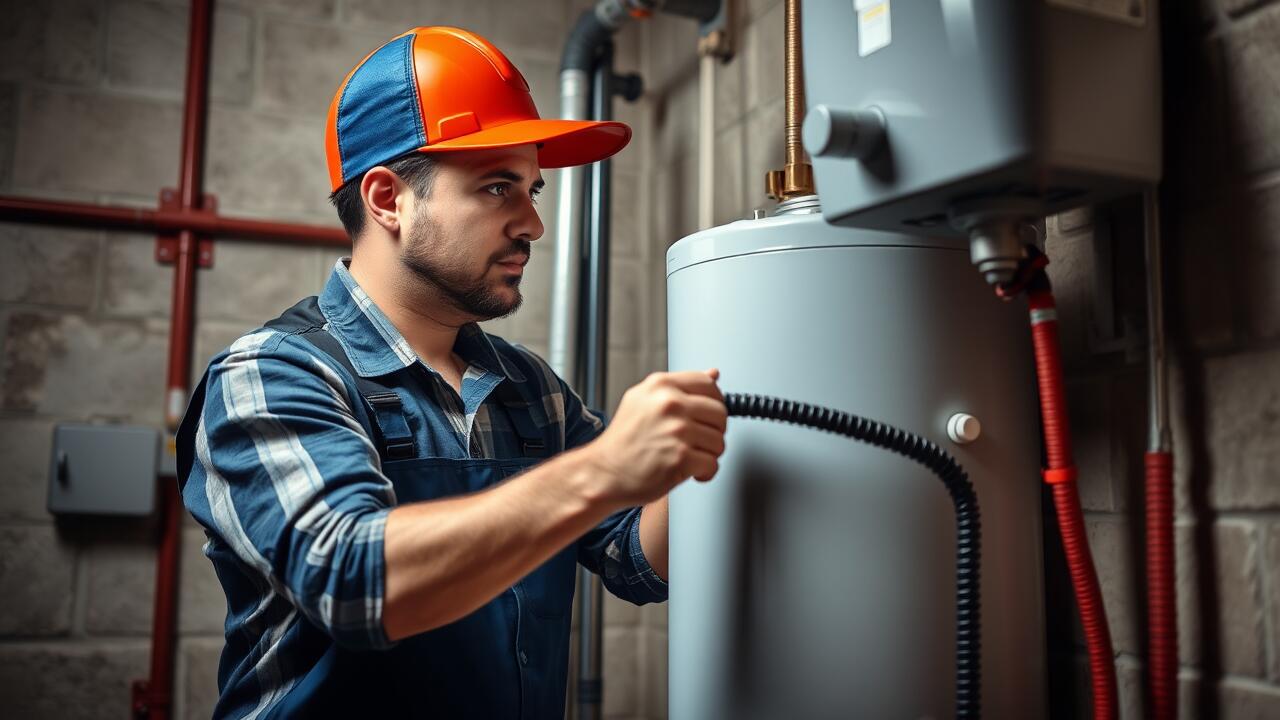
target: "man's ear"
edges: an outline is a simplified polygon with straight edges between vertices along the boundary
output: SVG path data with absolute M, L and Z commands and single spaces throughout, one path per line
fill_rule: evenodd
M 401 228 L 401 216 L 402 208 L 399 201 L 399 197 L 406 187 L 401 179 L 390 170 L 382 166 L 376 166 L 365 173 L 360 185 L 360 191 L 363 202 L 369 215 L 373 221 L 390 233 L 398 236 Z

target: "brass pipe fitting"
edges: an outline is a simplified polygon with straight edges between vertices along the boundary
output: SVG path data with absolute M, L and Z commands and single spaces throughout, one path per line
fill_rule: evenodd
M 802 143 L 802 131 L 805 109 L 805 101 L 800 31 L 800 0 L 786 0 L 784 36 L 785 46 L 784 66 L 785 104 L 785 164 L 783 170 L 770 170 L 766 176 L 766 189 L 769 196 L 779 200 L 815 193 L 812 167 Z

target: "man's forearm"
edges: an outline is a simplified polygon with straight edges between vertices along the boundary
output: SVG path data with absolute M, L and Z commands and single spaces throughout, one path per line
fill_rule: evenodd
M 597 494 L 597 470 L 584 447 L 548 461 L 492 489 L 471 495 L 397 507 L 388 515 L 384 539 L 385 577 L 383 624 L 389 639 L 396 640 L 447 624 L 469 614 L 524 577 L 617 509 Z
M 648 563 L 663 581 L 668 581 L 669 542 L 668 538 L 669 514 L 668 495 L 645 505 L 641 513 L 639 532 L 641 548 Z

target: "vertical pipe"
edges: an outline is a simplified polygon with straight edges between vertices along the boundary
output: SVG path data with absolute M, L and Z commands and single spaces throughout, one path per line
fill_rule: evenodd
M 591 165 L 587 228 L 586 299 L 583 340 L 584 358 L 584 401 L 590 408 L 603 409 L 606 399 L 608 329 L 610 198 L 610 161 L 606 159 Z M 579 621 L 578 720 L 595 720 L 602 717 L 603 680 L 602 675 L 603 587 L 598 576 L 580 568 L 578 603 Z M 599 57 L 592 73 L 591 114 L 593 120 L 608 120 L 612 118 L 613 43 L 608 40 L 601 45 Z
M 1158 189 L 1153 188 L 1144 193 L 1144 221 L 1148 299 L 1149 365 L 1149 451 L 1168 451 L 1171 447 L 1171 437 L 1169 421 L 1167 370 L 1167 359 L 1164 330 L 1163 290 Z
M 698 230 L 710 228 L 714 223 L 715 120 L 715 65 L 717 60 L 711 52 L 704 52 L 700 58 L 699 159 L 698 208 Z
M 179 193 L 182 210 L 188 211 L 200 208 L 203 191 L 203 165 L 207 109 L 209 48 L 211 32 L 212 0 L 194 0 L 191 7 L 184 108 Z M 166 421 L 171 431 L 177 428 L 184 410 L 190 374 L 192 322 L 194 305 L 195 275 L 198 257 L 198 239 L 192 231 L 184 230 L 179 232 L 177 257 L 175 261 L 166 404 Z
M 551 323 L 549 341 L 549 362 L 556 373 L 570 382 L 574 382 L 577 374 L 576 340 L 578 331 L 579 313 L 578 307 L 581 264 L 581 241 L 583 229 L 583 194 L 585 167 L 569 167 L 558 170 L 560 179 L 557 208 L 555 258 L 552 292 Z M 566 68 L 560 74 L 561 107 L 560 118 L 571 120 L 581 120 L 587 117 L 590 87 L 588 73 L 582 69 Z
M 785 13 L 785 100 L 785 193 L 787 198 L 814 194 L 815 188 L 810 160 L 802 142 L 802 129 L 806 108 L 803 62 L 801 43 L 801 13 L 800 0 L 786 0 Z
M 153 610 L 151 661 L 149 680 L 135 683 L 133 699 L 133 716 L 150 720 L 164 720 L 172 716 L 174 663 L 174 629 L 176 624 L 177 578 L 179 564 L 181 500 L 175 479 L 171 477 L 160 478 L 159 498 L 161 539 L 156 561 L 157 573 Z
M 801 38 L 801 13 L 800 0 L 785 0 L 784 27 L 784 134 L 785 162 L 782 170 L 770 170 L 766 176 L 767 194 L 779 200 L 815 194 L 812 166 L 802 143 L 802 129 L 805 112 L 805 100 Z
M 1149 673 L 1148 680 L 1152 720 L 1172 720 L 1177 717 L 1178 671 L 1175 547 L 1173 529 L 1173 461 L 1168 420 L 1167 361 L 1164 334 L 1163 298 L 1158 189 L 1153 187 L 1144 194 L 1144 220 L 1148 301 L 1149 421 L 1150 425 L 1149 448 L 1144 458 L 1145 474 L 1145 496 Z
M 172 478 L 163 478 L 161 482 L 161 543 L 157 558 L 157 573 L 154 603 L 150 676 L 141 704 L 135 692 L 134 715 L 161 720 L 170 718 L 172 706 L 177 584 L 180 549 L 179 515 L 182 506 Z M 193 0 L 190 13 L 179 193 L 183 211 L 198 209 L 201 205 L 212 9 L 211 0 Z M 185 408 L 191 367 L 193 318 L 198 247 L 198 239 L 192 230 L 182 230 L 179 234 L 177 255 L 175 259 L 168 360 L 165 417 L 170 432 L 176 430 Z
M 587 359 L 585 391 L 587 406 L 602 410 L 606 402 L 606 378 L 609 289 L 611 182 L 611 160 L 605 159 L 593 164 L 591 172 L 589 206 L 591 210 L 588 232 L 588 305 L 586 311 L 588 332 L 586 337 Z M 613 71 L 613 43 L 608 41 L 602 48 L 599 63 L 593 74 L 592 99 L 592 112 L 594 120 L 611 120 L 613 89 L 611 82 Z
M 785 90 L 785 161 L 788 166 L 808 162 L 808 158 L 803 148 L 801 132 L 805 110 L 805 98 L 803 80 L 803 64 L 801 51 L 800 0 L 786 0 L 785 7 L 784 34 L 785 50 L 784 54 Z

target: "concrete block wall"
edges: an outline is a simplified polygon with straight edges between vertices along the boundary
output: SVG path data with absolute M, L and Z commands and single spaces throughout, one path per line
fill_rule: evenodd
M 149 521 L 55 520 L 45 509 L 52 426 L 63 421 L 121 422 L 161 427 L 172 272 L 154 261 L 153 236 L 0 223 L 0 435 L 0 691 L 9 717 L 118 718 L 128 713 L 130 682 L 147 676 L 157 527 Z M 338 226 L 328 196 L 322 128 L 331 95 L 347 71 L 378 44 L 414 25 L 451 24 L 477 30 L 505 50 L 529 80 L 544 118 L 558 115 L 558 62 L 563 39 L 582 2 L 565 0 L 219 0 L 215 12 L 205 184 L 223 213 Z M 2 0 L 0 12 L 0 194 L 153 207 L 161 188 L 176 186 L 189 6 L 181 0 L 53 0 L 37 3 Z M 194 374 L 222 347 L 322 285 L 341 250 L 230 241 L 217 244 L 214 269 L 199 271 Z M 645 269 L 655 256 L 644 242 L 647 166 L 633 146 L 614 162 L 616 204 L 609 404 L 665 356 L 651 352 L 650 294 L 656 291 Z M 225 607 L 220 587 L 201 551 L 203 531 L 188 519 L 183 529 L 176 706 L 178 717 L 208 717 L 216 697 L 216 673 Z M 610 602 L 606 635 L 609 718 L 640 718 L 662 714 L 662 678 L 647 669 L 666 616 Z M 547 233 L 535 246 L 525 284 L 526 306 L 513 317 L 491 323 L 491 331 L 546 352 L 557 173 L 549 170 L 541 209 Z M 618 70 L 637 70 L 640 53 L 635 29 L 619 36 Z M 620 106 L 618 116 L 644 128 L 645 114 Z
M 1171 385 L 1175 430 L 1182 718 L 1280 718 L 1280 470 L 1280 281 L 1280 19 L 1280 3 L 1273 0 L 1196 0 L 1190 3 L 1164 3 L 1167 126 L 1164 230 L 1168 332 L 1175 365 Z M 1131 200 L 1062 214 L 1047 221 L 1050 274 L 1056 285 L 1083 503 L 1112 628 L 1124 718 L 1143 717 L 1145 607 L 1143 558 L 1142 455 L 1146 448 L 1146 312 L 1140 205 Z M 764 173 L 783 164 L 783 5 L 781 0 L 745 0 L 736 3 L 734 60 L 716 69 L 717 113 L 716 223 L 750 216 L 753 207 L 773 207 L 764 195 Z M 696 230 L 698 71 L 693 24 L 660 16 L 644 26 L 642 61 L 649 87 L 649 251 L 659 258 L 670 244 Z M 1050 536 L 1047 553 L 1047 596 L 1051 657 L 1050 700 L 1055 717 L 1089 716 L 1087 664 L 1061 551 Z M 650 263 L 650 329 L 655 351 L 665 350 L 664 268 Z

